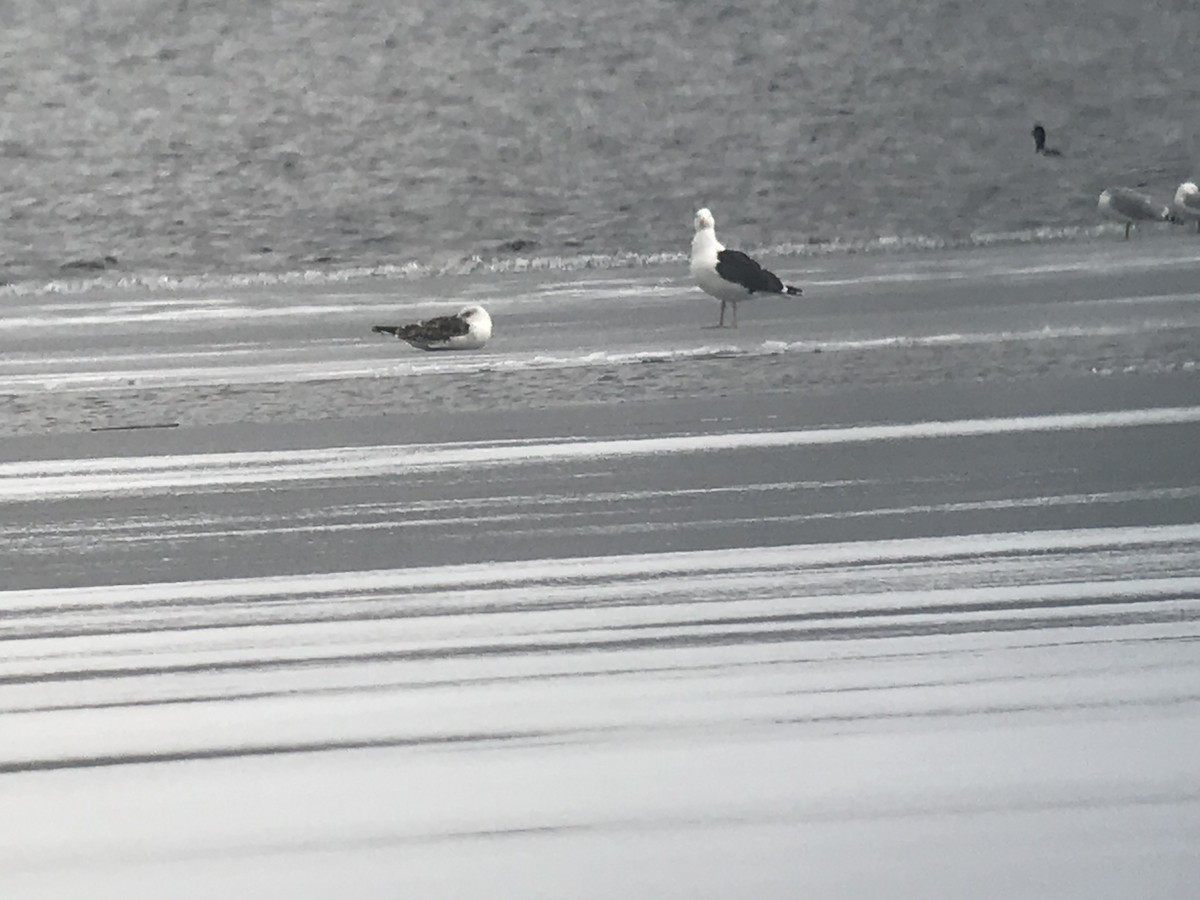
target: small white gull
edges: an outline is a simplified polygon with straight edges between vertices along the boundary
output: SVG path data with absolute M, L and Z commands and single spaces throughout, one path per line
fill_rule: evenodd
M 1197 230 L 1200 234 L 1200 189 L 1194 181 L 1188 181 L 1179 185 L 1174 196 L 1173 201 L 1176 214 L 1181 218 L 1195 220 L 1197 224 Z
M 695 215 L 695 232 L 691 248 L 690 271 L 698 286 L 706 293 L 721 301 L 720 318 L 717 327 L 724 327 L 726 304 L 732 305 L 732 326 L 737 327 L 737 303 L 760 294 L 775 294 L 798 295 L 802 293 L 800 288 L 785 284 L 773 273 L 763 268 L 759 263 L 741 251 L 726 249 L 717 239 L 715 232 L 715 220 L 710 210 L 702 208 Z
M 1133 224 L 1140 221 L 1162 221 L 1175 222 L 1179 221 L 1166 206 L 1155 202 L 1147 196 L 1133 189 L 1121 187 L 1105 189 L 1099 196 L 1098 209 L 1102 215 L 1125 224 L 1125 239 L 1129 238 L 1130 229 Z
M 482 348 L 492 335 L 492 319 L 482 306 L 472 305 L 464 308 L 454 315 L 439 316 L 409 324 L 395 325 L 374 325 L 371 332 L 390 334 L 414 346 L 427 351 L 442 350 L 472 350 Z

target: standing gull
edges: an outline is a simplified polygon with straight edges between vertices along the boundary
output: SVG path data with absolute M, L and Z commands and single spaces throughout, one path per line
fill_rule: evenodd
M 783 284 L 778 277 L 741 251 L 727 249 L 716 239 L 714 215 L 705 207 L 696 212 L 694 234 L 691 251 L 690 271 L 698 286 L 706 293 L 721 301 L 720 318 L 717 327 L 723 327 L 726 305 L 732 305 L 732 326 L 737 328 L 737 303 L 759 294 L 775 294 L 798 295 L 802 293 L 800 288 Z
M 1144 194 L 1129 188 L 1116 187 L 1103 190 L 1098 199 L 1098 209 L 1103 216 L 1125 223 L 1125 239 L 1128 240 L 1131 226 L 1138 221 L 1162 221 L 1175 222 L 1179 221 L 1166 206 L 1156 203 Z
M 1179 185 L 1174 196 L 1174 207 L 1178 216 L 1184 219 L 1194 219 L 1197 223 L 1197 230 L 1200 234 L 1200 189 L 1194 181 L 1188 181 Z
M 492 335 L 492 319 L 482 306 L 473 305 L 465 307 L 454 315 L 440 316 L 404 325 L 374 325 L 371 332 L 395 335 L 399 339 L 423 350 L 470 350 L 482 348 Z

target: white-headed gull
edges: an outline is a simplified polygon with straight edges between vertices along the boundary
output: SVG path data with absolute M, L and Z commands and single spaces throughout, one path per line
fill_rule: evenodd
M 1197 231 L 1200 232 L 1200 189 L 1194 181 L 1188 181 L 1179 185 L 1174 196 L 1173 201 L 1176 214 L 1183 219 L 1193 220 L 1197 221 Z
M 732 305 L 732 326 L 737 327 L 737 303 L 762 294 L 801 295 L 801 289 L 784 283 L 773 273 L 763 268 L 759 263 L 741 251 L 726 249 L 717 239 L 715 232 L 715 220 L 710 210 L 702 208 L 695 215 L 695 232 L 691 248 L 690 271 L 698 286 L 706 293 L 721 301 L 720 319 L 717 327 L 724 327 L 726 304 Z
M 431 318 L 410 324 L 373 326 L 372 332 L 390 334 L 422 350 L 472 350 L 482 348 L 492 335 L 492 319 L 484 308 L 478 305 L 466 306 L 456 314 Z
M 1158 221 L 1179 222 L 1167 206 L 1157 203 L 1147 196 L 1133 189 L 1121 187 L 1105 189 L 1099 196 L 1098 209 L 1102 215 L 1125 224 L 1125 238 L 1128 239 L 1131 226 L 1138 221 Z

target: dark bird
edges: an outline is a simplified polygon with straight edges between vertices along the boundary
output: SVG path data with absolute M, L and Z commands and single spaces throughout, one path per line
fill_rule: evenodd
M 1061 157 L 1062 153 L 1058 149 L 1046 147 L 1046 132 L 1044 128 L 1041 124 L 1035 124 L 1031 133 L 1035 142 L 1035 153 L 1049 157 Z
M 1143 221 L 1164 221 L 1176 223 L 1180 221 L 1166 206 L 1156 203 L 1149 197 L 1131 188 L 1116 187 L 1103 190 L 1099 196 L 1098 209 L 1103 216 L 1125 224 L 1125 239 L 1128 240 L 1132 224 Z
M 427 351 L 440 350 L 470 350 L 482 348 L 492 335 L 492 319 L 482 306 L 473 305 L 465 307 L 456 314 L 436 317 L 408 324 L 396 325 L 374 325 L 371 332 L 392 335 L 414 346 Z
M 732 305 L 732 326 L 737 328 L 737 303 L 762 294 L 801 295 L 801 288 L 784 284 L 778 277 L 742 251 L 726 249 L 717 239 L 715 233 L 715 220 L 711 211 L 704 207 L 696 213 L 694 234 L 691 251 L 690 271 L 698 286 L 706 293 L 721 301 L 720 319 L 717 327 L 724 327 L 726 304 Z

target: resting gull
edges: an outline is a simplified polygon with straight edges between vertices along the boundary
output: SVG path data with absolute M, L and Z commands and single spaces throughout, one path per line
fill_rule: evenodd
M 1062 153 L 1058 149 L 1045 147 L 1046 133 L 1044 127 L 1040 124 L 1035 124 L 1031 133 L 1035 142 L 1035 153 L 1049 157 L 1061 157 Z
M 1158 221 L 1179 222 L 1178 218 L 1172 214 L 1169 208 L 1155 202 L 1145 195 L 1133 189 L 1121 187 L 1105 189 L 1099 196 L 1098 209 L 1103 216 L 1125 223 L 1125 239 L 1129 238 L 1130 229 L 1133 224 L 1140 221 Z
M 717 327 L 723 327 L 726 305 L 732 305 L 732 326 L 737 328 L 737 303 L 759 294 L 775 294 L 798 295 L 802 293 L 800 288 L 783 284 L 778 277 L 741 251 L 726 249 L 717 239 L 715 232 L 715 218 L 709 209 L 703 208 L 696 213 L 694 234 L 691 251 L 690 271 L 698 286 L 706 293 L 721 301 L 720 318 Z
M 372 327 L 372 332 L 395 335 L 399 339 L 423 350 L 472 350 L 482 348 L 492 335 L 492 320 L 484 308 L 476 304 L 464 308 L 454 315 L 440 316 L 408 324 L 396 325 L 376 325 Z
M 1188 181 L 1179 185 L 1174 196 L 1174 206 L 1176 214 L 1183 219 L 1192 219 L 1197 221 L 1197 231 L 1200 232 L 1200 189 L 1194 181 Z

